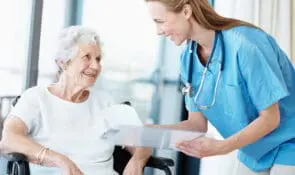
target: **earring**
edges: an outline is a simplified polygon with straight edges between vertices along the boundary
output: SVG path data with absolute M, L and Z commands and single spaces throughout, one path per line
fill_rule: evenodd
M 63 67 L 63 71 L 66 71 L 67 70 L 67 66 L 65 64 Z

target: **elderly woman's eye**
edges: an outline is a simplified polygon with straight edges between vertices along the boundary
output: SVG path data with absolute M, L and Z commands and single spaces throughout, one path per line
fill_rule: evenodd
M 83 59 L 90 59 L 90 55 L 88 54 L 84 56 Z
M 101 57 L 99 56 L 100 57 L 96 57 L 96 61 L 99 61 L 97 62 L 101 61 Z

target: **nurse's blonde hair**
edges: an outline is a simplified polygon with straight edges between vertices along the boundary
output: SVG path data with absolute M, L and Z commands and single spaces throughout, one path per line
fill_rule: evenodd
M 181 12 L 181 11 L 186 4 L 190 5 L 192 9 L 193 17 L 196 21 L 198 24 L 207 29 L 214 30 L 223 30 L 231 28 L 237 26 L 248 26 L 256 28 L 259 28 L 255 26 L 254 25 L 247 22 L 231 18 L 227 18 L 219 15 L 215 11 L 211 6 L 208 1 L 209 0 L 144 0 L 147 2 L 153 1 L 157 1 L 163 3 L 169 11 L 171 11 L 177 13 Z

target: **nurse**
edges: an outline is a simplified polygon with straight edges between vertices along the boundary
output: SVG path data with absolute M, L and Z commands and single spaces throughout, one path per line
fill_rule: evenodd
M 150 14 L 157 26 L 158 34 L 168 37 L 178 46 L 185 42 L 187 43 L 180 59 L 181 80 L 187 85 L 184 89 L 186 107 L 189 112 L 188 120 L 174 125 L 158 126 L 162 127 L 195 130 L 206 132 L 208 120 L 212 123 L 224 138 L 224 140 L 218 140 L 206 137 L 192 140 L 180 142 L 177 146 L 179 150 L 188 155 L 200 158 L 217 155 L 226 154 L 234 150 L 239 149 L 238 157 L 240 162 L 236 167 L 234 174 L 239 175 L 295 175 L 295 71 L 293 66 L 286 55 L 271 36 L 259 28 L 242 21 L 220 16 L 212 9 L 206 0 L 146 0 Z

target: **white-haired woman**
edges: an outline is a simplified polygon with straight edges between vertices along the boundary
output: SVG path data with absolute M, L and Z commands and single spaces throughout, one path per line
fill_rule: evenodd
M 19 101 L 11 112 L 4 125 L 3 138 L 1 143 L 3 151 L 8 152 L 17 152 L 25 154 L 28 158 L 30 162 L 30 168 L 31 174 L 36 175 L 56 174 L 77 175 L 83 174 L 90 175 L 96 174 L 103 175 L 109 175 L 116 174 L 113 169 L 113 160 L 112 155 L 114 148 L 112 145 L 106 143 L 99 137 L 105 129 L 103 118 L 97 114 L 98 111 L 112 103 L 110 96 L 102 92 L 97 92 L 89 89 L 95 82 L 101 70 L 101 49 L 98 35 L 94 31 L 78 26 L 72 26 L 63 30 L 59 37 L 55 60 L 60 70 L 60 76 L 58 82 L 47 86 L 38 86 L 30 88 L 23 93 Z M 125 174 L 141 174 L 147 159 L 137 150 L 125 170 Z

